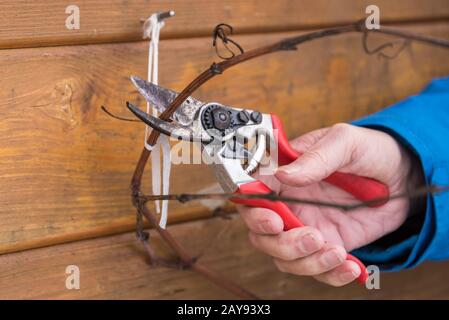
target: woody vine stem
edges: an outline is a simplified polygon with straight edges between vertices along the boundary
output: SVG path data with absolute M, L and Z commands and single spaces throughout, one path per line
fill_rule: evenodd
M 376 53 L 386 58 L 393 58 L 412 40 L 432 45 L 449 48 L 449 41 L 423 35 L 395 28 L 381 26 L 380 29 L 366 29 L 364 19 L 350 24 L 316 31 L 281 40 L 277 42 L 244 52 L 242 48 L 235 42 L 228 38 L 223 29 L 214 29 L 214 46 L 217 37 L 221 39 L 225 48 L 233 54 L 220 63 L 214 63 L 188 84 L 165 111 L 160 115 L 160 119 L 167 121 L 179 106 L 196 90 L 212 78 L 232 67 L 249 60 L 271 53 L 283 51 L 295 51 L 300 44 L 317 39 L 353 32 L 363 33 L 363 47 L 368 55 Z M 159 265 L 182 268 L 188 268 L 199 273 L 220 287 L 244 299 L 258 299 L 255 295 L 242 288 L 229 279 L 225 279 L 222 275 L 211 270 L 199 262 L 197 258 L 191 255 L 172 235 L 168 230 L 159 227 L 157 218 L 154 214 L 146 205 L 147 200 L 164 199 L 186 201 L 202 198 L 228 198 L 232 195 L 222 194 L 190 195 L 186 194 L 180 195 L 150 196 L 144 195 L 141 190 L 142 176 L 147 162 L 151 153 L 148 149 L 143 148 L 136 166 L 131 182 L 132 202 L 137 211 L 136 225 L 138 238 L 143 242 L 146 251 L 150 258 L 153 265 Z M 143 232 L 143 217 L 148 220 L 150 224 L 177 255 L 179 261 L 171 263 L 159 258 L 148 242 L 148 233 Z M 403 39 L 401 48 L 391 57 L 382 52 L 387 47 L 391 47 L 395 44 L 391 42 L 374 49 L 369 50 L 366 42 L 368 33 L 382 33 Z M 319 202 L 305 199 L 284 199 L 271 194 L 268 195 L 245 195 L 245 197 L 263 197 L 270 200 L 277 200 L 306 203 L 313 205 L 324 205 L 336 207 L 345 210 L 351 210 L 350 206 L 344 209 L 340 204 Z M 397 197 L 409 197 L 421 195 L 431 192 L 445 191 L 447 188 L 426 187 L 411 194 L 397 195 Z M 154 145 L 161 134 L 153 129 L 147 141 L 149 145 Z M 228 46 L 230 44 L 239 49 L 240 53 L 236 55 Z M 359 203 L 356 207 L 369 205 L 369 203 Z M 223 24 L 219 27 L 227 26 L 232 33 L 232 27 Z

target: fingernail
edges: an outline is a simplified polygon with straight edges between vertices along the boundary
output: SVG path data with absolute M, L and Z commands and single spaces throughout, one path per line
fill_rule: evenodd
M 355 279 L 359 276 L 359 273 L 355 270 L 350 270 L 352 271 L 347 271 L 340 274 L 340 280 L 343 282 L 349 282 Z
M 298 246 L 301 251 L 302 252 L 307 253 L 311 253 L 317 251 L 319 248 L 319 244 L 316 238 L 313 234 L 314 233 L 307 233 L 299 239 L 298 244 Z
M 336 266 L 342 263 L 344 259 L 337 251 L 336 249 L 331 249 L 325 252 L 324 252 L 320 258 L 324 266 L 329 268 L 332 267 Z

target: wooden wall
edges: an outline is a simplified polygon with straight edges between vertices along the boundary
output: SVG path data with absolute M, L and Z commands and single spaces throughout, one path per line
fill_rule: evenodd
M 142 250 L 133 235 L 134 211 L 130 202 L 129 180 L 142 146 L 143 126 L 135 123 L 120 122 L 105 115 L 100 108 L 104 104 L 117 115 L 130 116 L 123 105 L 128 100 L 144 105 L 128 79 L 131 74 L 146 76 L 147 42 L 141 40 L 142 20 L 155 11 L 174 9 L 176 14 L 163 30 L 160 46 L 160 84 L 179 90 L 212 62 L 217 60 L 211 45 L 210 32 L 217 23 L 226 22 L 234 26 L 237 34 L 234 38 L 246 49 L 309 30 L 353 21 L 364 16 L 365 8 L 372 1 L 333 1 L 315 0 L 245 1 L 239 0 L 217 1 L 114 1 L 96 0 L 80 3 L 81 30 L 65 29 L 65 0 L 23 1 L 0 2 L 0 298 L 225 298 L 230 296 L 190 272 L 147 268 Z M 279 53 L 260 58 L 230 70 L 198 91 L 197 97 L 274 112 L 281 116 L 291 137 L 313 129 L 368 114 L 417 92 L 432 78 L 449 74 L 449 54 L 447 50 L 414 43 L 392 61 L 364 54 L 360 34 L 350 34 L 309 43 L 296 52 Z M 255 252 L 247 243 L 245 229 L 236 215 L 232 221 L 211 218 L 211 209 L 200 203 L 185 205 L 171 203 L 170 223 L 180 223 L 169 227 L 195 252 L 219 233 L 220 237 L 204 256 L 204 262 L 230 276 L 262 297 L 271 298 L 449 298 L 449 275 L 447 263 L 427 264 L 417 270 L 384 276 L 385 286 L 377 292 L 366 292 L 354 286 L 336 290 L 302 278 L 292 277 L 278 273 L 267 258 Z M 443 38 L 449 38 L 449 2 L 445 0 L 378 0 L 382 22 Z M 196 192 L 214 185 L 214 179 L 206 165 L 173 166 L 172 192 Z M 65 267 L 69 264 L 79 264 L 82 274 L 82 290 L 76 291 L 65 290 Z M 385 41 L 386 37 L 374 36 L 369 39 L 373 46 Z M 155 239 L 161 252 L 169 251 Z

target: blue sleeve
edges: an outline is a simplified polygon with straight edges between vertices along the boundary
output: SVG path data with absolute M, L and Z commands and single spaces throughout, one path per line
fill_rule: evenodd
M 433 80 L 421 93 L 371 115 L 356 121 L 353 124 L 385 131 L 393 136 L 416 154 L 420 160 L 427 185 L 449 185 L 449 77 Z M 353 251 L 353 253 L 366 263 L 379 265 L 383 271 L 393 271 L 413 267 L 426 260 L 434 260 L 449 259 L 449 191 L 427 196 L 425 215 L 419 229 L 405 238 L 385 246 L 381 246 L 374 243 Z

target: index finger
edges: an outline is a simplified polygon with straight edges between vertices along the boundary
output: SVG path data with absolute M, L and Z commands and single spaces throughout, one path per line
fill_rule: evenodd
M 278 234 L 283 231 L 284 225 L 282 220 L 279 215 L 269 209 L 249 207 L 241 205 L 236 205 L 238 211 L 249 228 L 252 232 L 259 234 Z

